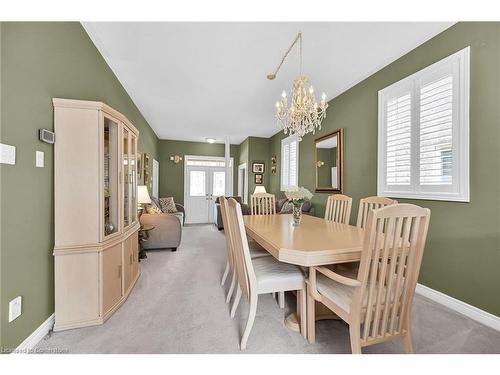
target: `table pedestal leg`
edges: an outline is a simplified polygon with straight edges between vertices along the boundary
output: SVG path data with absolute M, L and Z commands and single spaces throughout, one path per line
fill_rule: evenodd
M 300 332 L 300 326 L 296 312 L 289 314 L 285 319 L 285 326 L 289 329 L 296 332 Z

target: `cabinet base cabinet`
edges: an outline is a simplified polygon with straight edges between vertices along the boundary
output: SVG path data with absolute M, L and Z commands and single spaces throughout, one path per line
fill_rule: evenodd
M 102 315 L 104 315 L 119 302 L 122 296 L 122 278 L 124 278 L 123 272 L 122 251 L 124 254 L 127 250 L 127 239 L 122 244 L 118 244 L 110 247 L 101 252 L 101 276 L 102 284 L 101 282 L 102 298 Z
M 133 285 L 134 280 L 137 278 L 139 262 L 138 261 L 138 232 L 135 232 L 127 238 L 124 242 L 123 261 L 123 270 L 124 274 L 123 293 L 127 292 Z
M 54 331 L 58 331 L 103 324 L 127 299 L 140 274 L 138 262 L 137 243 L 138 225 L 122 237 L 117 238 L 110 244 L 85 248 L 62 248 L 54 250 L 55 262 L 55 320 Z

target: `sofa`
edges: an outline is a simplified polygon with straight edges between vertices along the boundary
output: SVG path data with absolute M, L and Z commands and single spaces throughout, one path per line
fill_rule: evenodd
M 220 206 L 219 197 L 217 197 L 215 201 L 214 210 L 215 226 L 220 230 L 224 229 L 222 220 Z M 237 196 L 238 197 L 226 197 L 229 198 L 233 198 L 241 205 L 242 215 L 251 215 L 251 210 L 249 205 L 241 202 L 241 197 Z M 315 211 L 313 206 L 311 202 L 308 201 L 303 204 L 302 211 L 304 214 L 314 216 Z M 279 214 L 283 206 L 287 201 L 286 197 L 276 200 L 276 213 Z
M 144 249 L 162 249 L 169 248 L 173 251 L 176 251 L 181 242 L 182 234 L 182 227 L 185 222 L 185 211 L 183 206 L 176 203 L 177 213 L 169 213 L 153 214 L 143 213 L 140 217 L 140 223 L 143 225 L 150 225 L 154 226 L 154 229 L 150 231 L 148 240 L 143 242 L 142 245 Z M 152 198 L 153 202 L 159 207 L 158 201 L 154 198 Z

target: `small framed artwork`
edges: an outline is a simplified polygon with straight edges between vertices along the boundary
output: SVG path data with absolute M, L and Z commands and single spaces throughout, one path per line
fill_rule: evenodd
M 143 171 L 142 168 L 142 155 L 143 154 L 139 153 L 137 155 L 137 173 L 139 182 L 142 182 Z
M 146 184 L 147 186 L 149 179 L 150 175 L 149 170 L 149 156 L 146 152 L 145 154 L 144 152 L 142 160 L 143 166 L 143 172 L 144 184 Z
M 265 169 L 265 164 L 263 163 L 253 163 L 252 166 L 253 173 L 264 173 Z
M 260 185 L 263 183 L 263 175 L 261 174 L 255 174 L 255 184 Z

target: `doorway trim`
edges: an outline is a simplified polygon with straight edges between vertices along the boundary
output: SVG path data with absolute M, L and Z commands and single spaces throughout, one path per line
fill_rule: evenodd
M 189 202 L 188 195 L 188 191 L 189 187 L 187 183 L 188 179 L 187 173 L 188 171 L 188 160 L 199 160 L 220 161 L 225 162 L 225 156 L 214 156 L 192 155 L 184 155 L 184 173 L 183 180 L 184 190 L 183 194 L 184 198 L 184 207 L 187 215 L 189 211 L 188 202 Z M 232 196 L 234 188 L 234 177 L 233 179 L 234 171 L 234 158 L 230 156 L 231 170 L 230 187 L 230 191 L 226 192 L 226 196 Z
M 238 166 L 238 181 L 237 179 L 238 187 L 238 196 L 242 197 L 243 203 L 248 204 L 248 174 L 247 163 L 243 163 Z M 242 179 L 242 173 L 244 170 L 244 175 Z
M 152 193 L 152 196 L 158 199 L 159 197 L 159 161 L 153 159 L 152 170 L 152 177 L 153 177 L 151 193 Z

